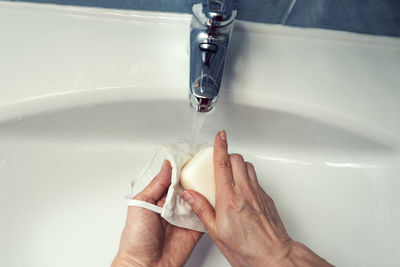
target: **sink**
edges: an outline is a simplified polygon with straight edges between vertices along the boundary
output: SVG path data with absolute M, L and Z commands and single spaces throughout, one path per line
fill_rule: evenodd
M 14 28 L 2 27 L 0 32 L 6 41 L 0 44 L 0 68 L 0 214 L 0 266 L 103 266 L 109 264 L 116 252 L 126 213 L 125 196 L 130 192 L 130 181 L 138 178 L 141 170 L 151 158 L 157 145 L 187 138 L 191 133 L 193 114 L 187 98 L 188 57 L 186 48 L 190 19 L 189 15 L 13 3 L 1 2 L 0 23 Z M 327 260 L 338 266 L 398 266 L 400 249 L 398 242 L 400 219 L 400 179 L 400 153 L 399 123 L 400 80 L 395 70 L 400 68 L 400 40 L 323 30 L 310 30 L 242 22 L 235 26 L 219 102 L 214 111 L 207 116 L 199 138 L 211 144 L 218 129 L 227 129 L 230 151 L 242 153 L 245 159 L 254 163 L 261 185 L 273 198 L 291 237 L 304 243 Z M 230 266 L 205 234 L 186 266 Z M 31 29 L 37 29 L 41 36 L 33 35 Z

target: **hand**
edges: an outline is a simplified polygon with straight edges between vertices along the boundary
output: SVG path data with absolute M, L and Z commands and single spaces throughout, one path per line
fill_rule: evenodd
M 126 224 L 122 234 L 118 253 L 111 266 L 114 267 L 147 266 L 183 266 L 189 257 L 193 249 L 201 237 L 203 233 L 177 227 L 170 224 L 162 218 L 159 214 L 140 207 L 129 207 L 127 217 Z M 167 191 L 171 181 L 171 166 L 169 162 L 165 160 L 160 172 L 143 191 L 136 196 L 135 199 L 145 201 L 162 207 L 164 205 Z
M 242 156 L 238 154 L 229 155 L 226 139 L 226 133 L 223 131 L 217 134 L 214 145 L 214 167 L 216 191 L 216 201 L 215 210 L 202 195 L 192 190 L 185 191 L 182 195 L 208 230 L 210 236 L 224 255 L 233 266 L 331 266 L 305 246 L 292 240 L 287 233 L 272 199 L 265 193 L 258 183 L 256 173 L 252 164 L 244 161 Z

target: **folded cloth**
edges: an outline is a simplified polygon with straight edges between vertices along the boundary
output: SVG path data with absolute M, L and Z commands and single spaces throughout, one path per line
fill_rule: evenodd
M 194 156 L 197 152 L 211 146 L 206 144 L 198 144 L 194 145 L 190 143 L 180 142 L 182 143 L 174 143 L 160 146 L 156 152 L 153 158 L 137 182 L 133 182 L 131 194 L 127 201 L 127 206 L 136 206 L 148 209 L 161 214 L 164 219 L 173 225 L 180 227 L 203 232 L 206 232 L 205 227 L 195 214 L 190 206 L 181 196 L 181 194 L 184 190 L 179 182 L 180 172 L 185 163 Z M 162 208 L 146 202 L 132 199 L 135 196 L 145 188 L 157 174 L 161 165 L 161 162 L 166 159 L 170 161 L 172 168 L 171 186 L 169 186 L 165 203 Z

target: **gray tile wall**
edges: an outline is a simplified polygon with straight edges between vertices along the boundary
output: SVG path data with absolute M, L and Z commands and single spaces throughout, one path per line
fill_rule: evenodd
M 298 0 L 287 21 L 287 25 L 306 27 L 315 27 L 351 31 L 355 32 L 381 35 L 400 36 L 400 0 Z
M 238 18 L 242 20 L 278 24 L 284 24 L 293 26 L 332 29 L 371 34 L 393 36 L 400 37 L 400 0 L 239 0 L 239 13 Z M 190 13 L 192 0 L 22 0 L 22 1 L 46 3 L 111 8 L 160 11 Z

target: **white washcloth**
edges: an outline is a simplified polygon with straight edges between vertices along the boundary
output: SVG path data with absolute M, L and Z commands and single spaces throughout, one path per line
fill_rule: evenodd
M 128 206 L 137 206 L 148 209 L 161 214 L 164 219 L 173 225 L 202 232 L 206 232 L 205 227 L 195 214 L 188 203 L 181 197 L 181 193 L 184 191 L 179 182 L 180 172 L 183 165 L 199 151 L 205 148 L 209 147 L 209 145 L 203 144 L 192 145 L 188 143 L 173 143 L 175 144 L 162 145 L 156 152 L 153 159 L 143 173 L 140 178 L 136 183 L 132 183 L 132 190 L 131 195 L 127 201 Z M 165 158 L 170 161 L 172 168 L 171 184 L 169 187 L 165 203 L 162 208 L 152 204 L 142 201 L 141 201 L 131 199 L 144 189 L 156 175 L 160 169 L 161 163 Z

